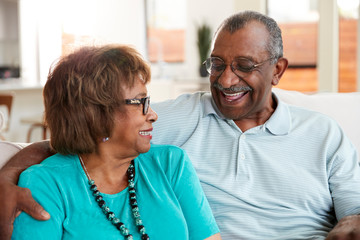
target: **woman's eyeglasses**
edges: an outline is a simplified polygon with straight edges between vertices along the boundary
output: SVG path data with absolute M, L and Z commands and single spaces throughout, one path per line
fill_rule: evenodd
M 148 112 L 150 104 L 150 96 L 145 97 L 140 99 L 125 99 L 125 103 L 129 105 L 138 105 L 142 104 L 143 106 L 143 113 L 145 116 Z

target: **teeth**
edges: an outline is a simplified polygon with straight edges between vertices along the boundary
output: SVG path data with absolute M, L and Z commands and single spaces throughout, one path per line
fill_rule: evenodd
M 141 131 L 139 132 L 141 136 L 142 135 L 146 136 L 151 135 L 151 132 L 149 131 Z
M 244 92 L 233 93 L 231 94 L 223 92 L 225 96 L 230 96 L 231 97 L 238 96 L 244 94 Z

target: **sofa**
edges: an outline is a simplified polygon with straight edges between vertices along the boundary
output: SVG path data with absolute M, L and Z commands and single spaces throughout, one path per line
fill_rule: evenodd
M 360 154 L 360 92 L 348 93 L 323 93 L 305 94 L 295 91 L 291 91 L 274 88 L 273 90 L 277 95 L 281 99 L 287 103 L 311 109 L 325 114 L 335 119 L 339 123 Z M 0 141 L 0 167 L 4 165 L 8 159 L 28 144 L 22 143 L 17 143 Z M 1 128 L 1 121 L 0 123 L 0 130 Z

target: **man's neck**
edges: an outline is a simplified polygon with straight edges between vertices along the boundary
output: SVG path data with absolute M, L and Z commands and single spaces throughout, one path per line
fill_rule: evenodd
M 252 128 L 262 125 L 271 117 L 275 110 L 277 106 L 277 101 L 273 94 L 272 96 L 272 100 L 270 105 L 271 106 L 266 109 L 250 117 L 245 117 L 237 120 L 233 120 L 237 126 L 241 129 L 242 133 Z

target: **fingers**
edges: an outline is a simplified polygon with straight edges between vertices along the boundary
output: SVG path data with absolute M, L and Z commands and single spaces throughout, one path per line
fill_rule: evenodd
M 0 239 L 5 240 L 11 240 L 11 237 L 13 229 L 13 225 L 8 223 L 0 223 Z
M 32 197 L 31 193 L 29 189 L 23 188 L 17 187 L 22 190 L 19 194 L 18 203 L 18 204 L 17 208 L 20 210 L 25 212 L 34 218 L 38 220 L 47 220 L 51 217 L 50 216 L 42 207 L 42 206 L 37 203 Z
M 1 204 L 0 213 L 0 239 L 5 240 L 10 240 L 11 238 L 12 233 L 13 229 L 13 223 L 15 218 L 16 208 L 16 190 L 14 190 L 15 184 L 0 184 L 0 192 L 3 194 L 0 194 L 0 200 Z
M 12 233 L 13 229 L 13 222 L 15 218 L 13 209 L 16 207 L 14 203 L 9 201 L 8 202 L 4 201 L 0 201 L 3 202 L 3 208 L 5 208 L 1 211 L 0 218 L 0 239 L 5 240 L 10 240 L 11 238 Z
M 332 231 L 331 230 L 328 236 L 327 236 L 326 240 L 360 240 L 360 216 L 358 215 L 350 215 L 352 216 L 348 216 L 341 219 Z
M 330 233 L 325 240 L 360 240 L 360 232 L 358 231 L 353 231 L 351 232 L 330 232 Z
M 22 211 L 26 212 L 34 218 L 40 220 L 46 220 L 50 218 L 50 215 L 32 198 L 30 190 L 16 186 L 15 184 L 6 183 L 2 183 L 0 186 L 0 200 L 1 204 L 0 209 L 0 240 L 10 240 L 12 235 L 13 227 L 13 223 L 15 219 L 20 213 Z

